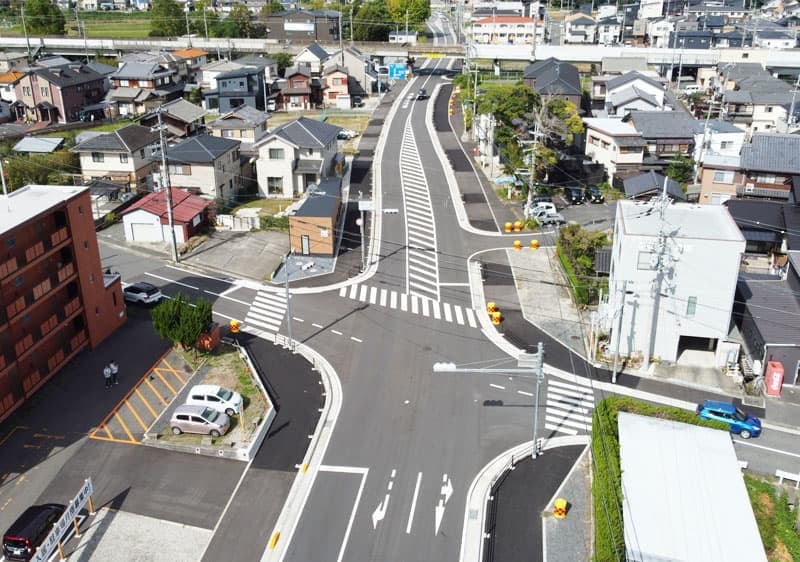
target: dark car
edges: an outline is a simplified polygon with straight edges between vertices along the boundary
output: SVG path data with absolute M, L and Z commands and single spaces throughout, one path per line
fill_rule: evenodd
M 600 188 L 594 185 L 587 188 L 585 193 L 587 200 L 593 203 L 604 203 L 605 199 L 604 195 Z
M 359 108 L 364 106 L 364 103 L 361 97 L 357 96 L 353 96 L 351 102 L 352 102 L 352 106 L 355 107 Z
M 65 506 L 60 504 L 45 504 L 30 507 L 24 511 L 5 533 L 3 537 L 3 553 L 5 560 L 14 561 L 27 561 L 32 558 L 36 550 L 48 535 L 65 510 Z
M 578 205 L 584 203 L 584 194 L 583 190 L 579 187 L 566 187 L 565 190 L 565 196 L 569 204 L 574 205 Z
M 420 89 L 417 95 L 417 100 L 423 100 L 428 99 L 428 95 L 426 90 L 424 89 Z
M 707 400 L 697 406 L 696 411 L 697 415 L 703 419 L 722 422 L 729 425 L 731 433 L 738 434 L 745 439 L 752 437 L 758 437 L 761 433 L 762 428 L 760 420 L 750 414 L 743 411 L 731 403 L 719 401 Z

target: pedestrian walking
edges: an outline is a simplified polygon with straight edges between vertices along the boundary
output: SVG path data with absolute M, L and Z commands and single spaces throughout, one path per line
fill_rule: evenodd
M 111 370 L 112 383 L 116 385 L 117 384 L 119 384 L 118 377 L 119 367 L 116 361 L 112 360 L 109 365 L 109 367 Z
M 103 370 L 103 374 L 105 382 L 105 388 L 108 389 L 111 387 L 112 381 L 112 370 L 109 364 L 106 364 Z

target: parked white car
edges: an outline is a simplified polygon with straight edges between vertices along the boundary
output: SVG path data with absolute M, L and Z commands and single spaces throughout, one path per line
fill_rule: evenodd
M 190 389 L 185 405 L 193 405 L 209 407 L 228 416 L 232 416 L 241 412 L 243 401 L 242 396 L 236 392 L 217 385 L 196 385 Z

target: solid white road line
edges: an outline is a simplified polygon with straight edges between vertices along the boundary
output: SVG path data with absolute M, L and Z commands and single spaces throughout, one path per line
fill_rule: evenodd
M 562 402 L 548 399 L 546 402 L 546 405 L 558 408 L 567 408 L 573 412 L 585 414 L 590 412 L 593 408 L 585 408 Z
M 577 384 L 568 383 L 557 380 L 551 378 L 548 381 L 549 384 L 566 389 L 589 393 L 593 393 L 591 386 L 591 382 L 587 383 L 580 379 L 576 379 L 576 381 L 582 381 Z M 582 386 L 585 388 L 578 388 L 578 386 Z
M 546 415 L 545 418 L 546 421 L 557 424 L 560 426 L 564 426 L 573 427 L 580 430 L 587 430 L 587 423 L 576 422 L 566 418 L 559 418 L 554 416 Z
M 343 335 L 342 332 L 335 330 L 331 330 L 332 333 L 340 336 Z
M 304 320 L 301 318 L 296 317 L 292 317 L 292 319 L 298 322 L 303 323 L 304 323 Z
M 179 281 L 174 280 L 154 274 L 153 273 L 145 272 L 145 275 L 164 281 L 170 283 L 188 288 L 199 291 L 199 287 L 194 286 L 183 283 Z
M 406 534 L 410 534 L 411 532 L 414 516 L 417 501 L 422 477 L 422 472 L 419 472 L 417 478 L 412 500 L 409 516 L 406 529 Z
M 353 524 L 355 516 L 361 498 L 367 475 L 366 470 L 362 475 L 361 481 L 353 506 L 347 527 L 342 542 L 339 554 L 337 558 L 337 562 L 342 562 Z
M 574 380 L 569 383 L 564 382 L 552 379 L 549 379 L 549 383 L 555 384 L 558 386 L 568 387 L 582 386 L 591 389 L 592 385 L 592 381 L 589 379 L 580 378 L 576 377 Z
M 554 431 L 568 434 L 573 436 L 578 434 L 578 431 L 569 428 L 565 428 L 555 425 L 546 423 L 544 428 Z
M 202 273 L 195 271 L 190 271 L 171 265 L 167 265 L 164 267 L 177 271 L 194 276 L 197 276 L 213 280 L 220 282 L 229 284 L 233 280 L 219 278 Z
M 749 441 L 745 441 L 740 439 L 735 439 L 732 441 L 736 444 L 743 445 L 760 449 L 769 451 L 775 453 L 793 457 L 800 458 L 800 454 L 790 452 L 761 445 L 756 444 Z
M 316 323 L 312 323 L 312 326 L 319 329 L 323 329 L 325 327 Z
M 318 469 L 323 472 L 349 473 L 352 474 L 360 474 L 364 475 L 367 474 L 369 469 L 364 467 L 347 466 L 333 465 L 320 465 Z

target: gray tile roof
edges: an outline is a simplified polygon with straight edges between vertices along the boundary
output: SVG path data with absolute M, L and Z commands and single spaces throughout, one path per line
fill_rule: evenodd
M 135 62 L 124 62 L 112 76 L 112 78 L 119 79 L 142 79 L 165 76 L 174 73 L 169 69 L 165 69 L 155 63 Z
M 85 65 L 72 63 L 72 65 L 47 68 L 42 67 L 40 68 L 34 67 L 30 70 L 37 75 L 39 79 L 44 79 L 53 84 L 61 88 L 65 88 L 79 85 L 95 81 L 101 81 L 104 77 L 91 68 Z
M 167 160 L 171 162 L 185 163 L 208 164 L 213 163 L 222 155 L 231 150 L 241 145 L 240 141 L 205 134 L 188 138 L 177 144 L 171 147 L 167 148 Z M 154 159 L 160 158 L 160 151 L 154 154 Z
M 655 108 L 659 107 L 658 101 L 653 94 L 651 94 L 640 89 L 634 85 L 614 92 L 613 91 L 610 97 L 610 101 L 613 106 L 618 106 L 629 102 L 638 99 L 644 100 Z
M 325 61 L 330 55 L 326 50 L 317 43 L 308 44 L 305 49 L 307 50 L 317 58 L 321 61 Z
M 304 117 L 300 118 L 280 126 L 274 130 L 265 140 L 274 136 L 278 136 L 301 148 L 321 148 L 327 146 L 331 141 L 335 140 L 341 128 L 318 120 L 311 119 Z
M 787 174 L 800 174 L 800 135 L 771 133 L 754 133 L 750 143 L 743 146 L 741 153 L 741 165 L 743 169 L 765 171 Z
M 541 94 L 568 95 L 581 95 L 580 77 L 577 68 L 573 65 L 554 58 L 548 58 L 529 65 L 523 73 L 523 78 L 535 80 L 535 90 Z
M 244 126 L 254 126 L 266 122 L 269 118 L 269 114 L 256 109 L 251 106 L 243 105 L 232 111 L 209 123 L 208 126 L 212 128 L 225 129 L 238 129 Z
M 664 88 L 663 84 L 637 71 L 633 71 L 614 78 L 608 81 L 606 85 L 608 91 L 615 89 L 634 81 L 639 80 L 643 81 L 657 88 L 662 89 Z
M 717 69 L 724 82 L 725 77 L 732 81 L 737 82 L 745 78 L 755 76 L 771 76 L 769 72 L 765 70 L 761 63 L 719 63 Z
M 217 75 L 217 81 L 222 80 L 240 77 L 245 77 L 253 75 L 258 75 L 262 74 L 263 67 L 259 68 L 252 66 L 244 66 L 239 68 L 228 71 Z
M 117 71 L 117 67 L 109 65 L 96 61 L 91 61 L 87 66 L 91 68 L 96 72 L 104 76 L 110 75 Z
M 693 137 L 698 122 L 682 111 L 635 111 L 628 114 L 622 121 L 632 122 L 637 131 L 641 132 L 644 139 L 684 139 Z
M 627 178 L 623 180 L 623 184 L 626 197 L 632 198 L 651 192 L 656 192 L 660 193 L 663 189 L 665 178 L 666 177 L 651 170 L 649 172 Z M 675 199 L 683 201 L 686 200 L 686 196 L 678 183 L 671 179 L 667 179 L 667 191 L 668 195 Z
M 789 344 L 796 345 L 800 338 L 800 305 L 796 296 L 787 282 L 782 280 L 778 277 L 768 278 L 762 277 L 755 279 L 741 274 L 737 286 L 737 300 L 745 302 L 746 311 L 751 317 L 763 341 L 768 344 Z
M 595 20 L 590 17 L 586 16 L 582 16 L 571 20 L 566 21 L 570 26 L 579 25 L 595 25 Z
M 320 181 L 319 185 L 310 188 L 307 193 L 306 198 L 294 214 L 294 216 L 305 217 L 331 217 L 339 204 L 341 196 L 341 178 L 328 178 Z
M 262 69 L 267 66 L 275 64 L 275 60 L 274 59 L 255 54 L 249 54 L 235 59 L 235 62 L 247 66 L 251 66 L 256 67 Z
M 112 132 L 95 136 L 86 140 L 75 146 L 72 150 L 76 152 L 98 151 L 117 152 L 124 152 L 129 153 L 140 149 L 157 142 L 159 138 L 159 134 L 149 128 L 138 125 L 132 124 Z
M 166 113 L 186 123 L 191 123 L 202 119 L 208 112 L 202 108 L 181 98 L 179 98 L 161 106 Z

